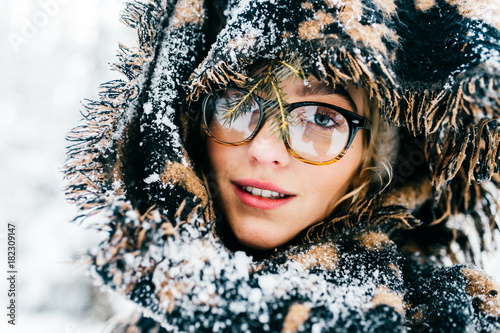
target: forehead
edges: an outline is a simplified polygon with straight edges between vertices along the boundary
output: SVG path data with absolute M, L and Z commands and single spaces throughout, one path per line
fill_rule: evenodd
M 298 83 L 300 84 L 295 84 L 293 88 L 296 93 L 301 96 L 320 95 L 332 95 L 336 93 L 336 89 L 337 90 L 344 87 L 330 85 L 324 82 L 317 80 L 313 78 L 312 79 L 304 80 Z
M 290 98 L 294 99 L 299 98 L 303 100 L 305 99 L 316 100 L 343 107 L 349 106 L 350 109 L 361 114 L 365 114 L 365 105 L 367 105 L 367 95 L 364 89 L 355 87 L 351 84 L 344 85 L 340 84 L 336 84 L 334 85 L 324 81 L 320 81 L 312 77 L 306 80 L 304 80 L 298 77 L 289 77 L 281 82 L 280 85 L 286 95 Z M 337 104 L 341 102 L 341 106 Z

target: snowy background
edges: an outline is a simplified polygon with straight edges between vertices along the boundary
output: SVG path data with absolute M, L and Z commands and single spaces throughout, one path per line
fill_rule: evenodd
M 97 234 L 69 222 L 75 215 L 74 208 L 64 201 L 60 171 L 65 159 L 65 135 L 80 119 L 81 102 L 82 98 L 95 98 L 99 83 L 122 77 L 117 73 L 110 71 L 108 63 L 114 61 L 119 41 L 128 46 L 135 46 L 135 33 L 118 21 L 123 4 L 121 0 L 0 0 L 0 228 L 0 261 L 1 265 L 0 282 L 0 332 L 26 332 L 75 333 L 100 332 L 106 328 L 105 321 L 117 313 L 128 314 L 132 305 L 102 293 L 92 285 L 83 268 L 70 263 L 74 254 L 84 251 L 98 242 Z M 16 224 L 18 281 L 17 286 L 17 323 L 15 327 L 6 324 L 6 254 L 5 235 L 8 222 Z M 489 271 L 500 280 L 500 268 L 497 261 L 492 259 Z
M 75 215 L 75 209 L 64 201 L 62 190 L 63 186 L 60 171 L 65 159 L 65 134 L 79 121 L 82 99 L 96 97 L 98 85 L 103 82 L 122 77 L 109 69 L 109 62 L 114 61 L 119 42 L 129 46 L 137 45 L 134 32 L 118 20 L 124 3 L 120 0 L 0 0 L 0 241 L 0 328 L 0 332 L 82 333 L 103 331 L 105 321 L 116 312 L 127 313 L 129 306 L 109 297 L 102 297 L 85 274 L 85 269 L 69 263 L 74 254 L 85 250 L 98 242 L 96 234 L 69 222 Z M 17 307 L 17 323 L 15 327 L 6 324 L 7 289 L 6 272 L 6 249 L 5 236 L 8 221 L 17 225 Z

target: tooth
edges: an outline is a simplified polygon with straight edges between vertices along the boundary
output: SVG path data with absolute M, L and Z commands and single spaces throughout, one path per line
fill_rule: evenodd
M 261 196 L 267 198 L 271 197 L 271 191 L 269 190 L 262 190 L 262 192 Z
M 252 191 L 253 187 L 249 186 L 248 185 L 245 189 L 247 192 L 252 193 Z
M 279 197 L 280 195 L 280 193 L 273 191 L 272 194 L 273 197 Z
M 279 195 L 281 198 L 285 197 L 285 195 L 280 193 Z
M 254 187 L 252 190 L 252 194 L 255 196 L 262 196 L 262 190 Z

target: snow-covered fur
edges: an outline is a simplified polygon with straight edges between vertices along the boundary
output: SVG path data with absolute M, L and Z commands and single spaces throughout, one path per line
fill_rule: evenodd
M 117 326 L 116 331 L 137 332 L 253 332 L 257 331 L 306 332 L 400 332 L 408 330 L 431 332 L 487 332 L 500 330 L 500 286 L 471 264 L 480 265 L 481 251 L 491 249 L 493 233 L 498 227 L 493 193 L 499 189 L 500 131 L 500 5 L 490 1 L 430 0 L 323 0 L 297 1 L 265 0 L 217 1 L 191 0 L 147 0 L 128 3 L 122 21 L 137 30 L 139 47 L 130 49 L 120 44 L 119 60 L 113 67 L 127 78 L 102 84 L 99 101 L 87 101 L 83 123 L 71 131 L 65 175 L 68 180 L 67 198 L 77 204 L 83 218 L 94 215 L 95 227 L 108 233 L 107 238 L 87 256 L 93 277 L 100 283 L 134 301 L 145 316 Z M 375 188 L 352 209 L 348 208 L 304 232 L 299 241 L 279 248 L 272 256 L 257 260 L 240 251 L 232 251 L 221 238 L 219 213 L 212 201 L 211 185 L 199 172 L 199 109 L 196 104 L 203 94 L 225 85 L 249 82 L 249 65 L 257 61 L 288 58 L 291 54 L 301 54 L 304 73 L 335 84 L 350 81 L 364 88 L 378 104 L 382 118 L 399 129 L 396 146 L 390 141 L 384 149 L 398 152 L 390 158 L 394 174 L 389 187 Z

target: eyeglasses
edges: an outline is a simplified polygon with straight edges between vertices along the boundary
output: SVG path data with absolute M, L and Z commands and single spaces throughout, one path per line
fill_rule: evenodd
M 334 105 L 317 102 L 300 102 L 288 105 L 286 110 L 287 132 L 284 136 L 284 143 L 288 151 L 296 158 L 305 163 L 316 165 L 324 165 L 333 163 L 342 158 L 350 146 L 359 129 L 369 129 L 369 123 L 367 119 L 357 114 Z M 245 90 L 233 88 L 224 88 L 206 96 L 202 105 L 203 129 L 210 138 L 221 144 L 231 146 L 238 146 L 250 142 L 259 132 L 266 120 L 264 105 L 269 102 Z

